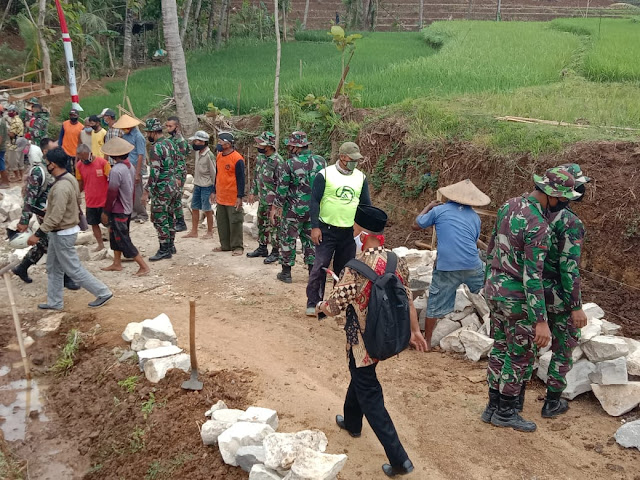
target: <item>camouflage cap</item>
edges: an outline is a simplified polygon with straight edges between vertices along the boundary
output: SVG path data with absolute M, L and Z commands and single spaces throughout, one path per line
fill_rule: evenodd
M 560 167 L 566 169 L 573 176 L 576 187 L 590 182 L 591 178 L 584 175 L 579 165 L 574 163 L 566 164 L 560 165 Z
M 28 103 L 33 104 L 39 104 L 39 99 L 36 97 L 32 97 L 28 102 Z
M 17 111 L 17 109 L 16 105 L 12 104 L 7 107 L 7 111 L 11 112 L 12 110 L 13 112 Z
M 256 142 L 259 146 L 270 146 L 275 147 L 275 145 L 276 137 L 274 133 L 268 131 L 264 131 L 260 136 L 254 138 Z
M 575 184 L 574 177 L 565 169 L 561 167 L 554 167 L 547 170 L 543 176 L 533 174 L 533 181 L 540 190 L 547 195 L 558 198 L 563 198 L 567 200 L 574 200 L 580 197 L 582 194 L 574 190 Z
M 145 123 L 145 128 L 144 130 L 148 132 L 154 132 L 161 131 L 163 130 L 163 126 L 158 118 L 152 117 L 153 118 L 148 118 Z
M 291 133 L 289 138 L 284 140 L 284 144 L 288 146 L 299 147 L 306 147 L 311 143 L 308 141 L 307 134 L 303 131 L 295 131 Z

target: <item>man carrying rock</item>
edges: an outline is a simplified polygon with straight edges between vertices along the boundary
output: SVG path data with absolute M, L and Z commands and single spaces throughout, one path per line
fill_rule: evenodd
M 437 258 L 434 266 L 432 282 L 430 286 L 425 321 L 425 338 L 430 351 L 432 346 L 431 341 L 433 330 L 438 320 L 454 310 L 457 287 L 466 283 L 472 293 L 478 293 L 484 284 L 484 269 L 478 251 L 481 222 L 479 216 L 472 208 L 490 204 L 490 198 L 477 188 L 470 180 L 466 180 L 438 189 L 439 193 L 445 197 L 446 203 L 435 201 L 426 206 L 416 219 L 412 230 L 420 230 L 433 226 L 437 234 L 438 241 Z
M 40 227 L 28 240 L 28 245 L 36 245 L 42 237 L 48 236 L 47 259 L 47 273 L 48 277 L 47 298 L 47 303 L 38 305 L 38 308 L 48 310 L 63 310 L 63 279 L 65 274 L 84 288 L 96 296 L 95 300 L 89 302 L 88 306 L 95 308 L 102 306 L 114 296 L 109 288 L 87 271 L 80 262 L 75 246 L 75 242 L 79 231 L 79 203 L 80 192 L 76 179 L 66 171 L 67 156 L 62 148 L 58 147 L 47 153 L 47 168 L 55 180 L 48 197 L 46 214 Z
M 308 147 L 310 143 L 305 132 L 295 130 L 285 142 L 289 153 L 288 157 L 277 171 L 277 189 L 271 214 L 272 224 L 276 217 L 281 218 L 280 245 L 282 271 L 277 274 L 277 279 L 286 283 L 292 283 L 291 268 L 295 264 L 296 250 L 296 238 L 300 238 L 304 256 L 304 261 L 310 272 L 315 259 L 315 248 L 311 238 L 310 202 L 313 182 L 318 172 L 327 166 L 323 157 L 312 154 Z
M 384 404 L 382 388 L 376 374 L 378 360 L 370 357 L 365 347 L 362 333 L 365 329 L 372 284 L 367 278 L 347 266 L 343 272 L 328 300 L 318 305 L 318 311 L 332 317 L 346 310 L 347 355 L 351 378 L 344 404 L 344 415 L 336 415 L 336 422 L 339 427 L 345 430 L 354 438 L 360 437 L 364 415 L 384 448 L 390 463 L 382 466 L 384 473 L 390 477 L 407 474 L 413 471 L 414 467 L 401 443 L 394 425 Z M 378 208 L 368 205 L 357 206 L 353 231 L 356 235 L 364 237 L 363 251 L 358 253 L 358 259 L 380 275 L 385 273 L 389 251 L 384 248 L 384 238 L 383 231 L 387 221 L 387 214 Z M 410 344 L 419 351 L 426 351 L 426 342 L 420 332 L 417 315 L 408 286 L 408 268 L 403 258 L 398 258 L 395 273 L 405 287 L 410 309 L 411 336 Z
M 143 178 L 146 174 L 147 170 L 146 163 L 146 144 L 145 139 L 138 127 L 140 121 L 124 113 L 113 126 L 123 132 L 122 138 L 135 147 L 129 152 L 128 160 L 134 169 L 135 174 L 134 181 L 135 179 L 133 206 L 131 217 L 132 220 L 138 223 L 143 223 L 149 219 L 146 207 L 146 203 L 142 201 L 143 195 Z
M 15 105 L 9 105 L 7 108 L 8 124 L 8 132 L 9 142 L 7 146 L 6 155 L 7 171 L 14 176 L 10 181 L 17 182 L 21 182 L 23 173 L 24 157 L 23 148 L 19 148 L 18 143 L 21 138 L 24 138 L 24 123 L 17 115 L 17 109 Z
M 258 236 L 259 247 L 246 255 L 250 258 L 265 257 L 264 263 L 269 264 L 276 262 L 279 257 L 279 226 L 280 218 L 270 214 L 276 198 L 277 180 L 277 173 L 284 161 L 278 152 L 275 144 L 276 138 L 272 132 L 266 131 L 254 139 L 257 145 L 258 154 L 254 171 L 254 183 L 249 200 L 252 204 L 256 196 L 258 200 L 257 218 Z M 269 240 L 272 245 L 272 250 L 269 255 L 268 248 Z
M 182 134 L 180 122 L 178 117 L 172 116 L 167 119 L 165 126 L 176 151 L 176 171 L 179 191 L 174 200 L 175 224 L 175 228 L 176 232 L 182 232 L 187 230 L 187 226 L 184 219 L 184 210 L 182 206 L 182 199 L 187 173 L 186 160 L 190 152 L 189 144 Z
M 511 199 L 498 210 L 496 224 L 488 247 L 487 260 L 487 280 L 485 286 L 485 294 L 491 313 L 491 335 L 494 339 L 494 346 L 490 353 L 487 374 L 489 390 L 489 402 L 481 417 L 484 422 L 525 432 L 536 431 L 536 423 L 525 420 L 519 415 L 524 399 L 520 399 L 521 387 L 531 367 L 537 347 L 542 348 L 549 343 L 551 335 L 548 323 L 542 278 L 544 262 L 549 250 L 549 231 L 547 214 L 559 211 L 565 206 L 564 202 L 578 198 L 581 194 L 574 190 L 575 183 L 572 175 L 564 169 L 557 167 L 546 171 L 544 176 L 532 175 L 537 189 L 527 195 Z
M 143 197 L 143 203 L 151 197 L 151 219 L 157 232 L 160 246 L 158 252 L 148 259 L 151 261 L 157 261 L 172 258 L 172 254 L 177 252 L 174 245 L 175 235 L 175 219 L 174 215 L 175 197 L 179 191 L 176 168 L 176 153 L 173 143 L 163 135 L 162 126 L 158 118 L 149 118 L 146 122 L 147 139 L 151 145 L 149 157 L 150 161 L 150 173 Z
M 362 157 L 358 145 L 352 142 L 347 142 L 340 145 L 338 162 L 321 170 L 315 178 L 313 183 L 310 207 L 311 227 L 312 225 L 311 238 L 316 247 L 316 254 L 306 290 L 307 298 L 306 316 L 315 316 L 315 306 L 323 299 L 326 281 L 326 271 L 333 257 L 333 269 L 338 275 L 349 260 L 355 258 L 356 248 L 353 232 L 354 219 L 358 205 L 371 205 L 368 183 L 365 174 L 356 168 Z

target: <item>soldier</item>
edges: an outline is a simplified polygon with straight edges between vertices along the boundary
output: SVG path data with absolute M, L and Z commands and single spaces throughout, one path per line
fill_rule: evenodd
M 566 412 L 569 407 L 567 401 L 560 398 L 567 385 L 566 376 L 573 366 L 572 351 L 578 344 L 580 337 L 580 329 L 587 324 L 587 318 L 582 308 L 579 268 L 582 244 L 585 232 L 584 226 L 576 214 L 569 208 L 565 208 L 549 218 L 550 245 L 549 252 L 544 264 L 543 283 L 549 323 L 552 336 L 552 355 L 548 370 L 547 391 L 545 402 L 541 412 L 543 418 L 552 418 Z M 591 178 L 584 176 L 578 164 L 561 165 L 574 177 L 576 191 L 582 194 L 576 201 L 580 201 L 584 198 L 585 186 Z
M 288 158 L 277 171 L 277 190 L 271 214 L 273 220 L 276 216 L 282 219 L 280 238 L 280 243 L 282 271 L 277 274 L 277 278 L 286 283 L 292 283 L 291 268 L 295 263 L 296 249 L 296 238 L 300 237 L 304 255 L 304 261 L 310 272 L 315 259 L 315 247 L 311 239 L 310 203 L 313 180 L 317 173 L 325 167 L 326 163 L 323 157 L 312 154 L 308 147 L 309 143 L 306 133 L 302 131 L 295 131 L 285 141 L 289 154 Z
M 9 141 L 6 152 L 7 160 L 7 170 L 15 177 L 10 181 L 19 182 L 22 180 L 24 162 L 23 161 L 23 157 L 24 155 L 18 146 L 18 142 L 24 135 L 24 125 L 22 121 L 17 115 L 17 109 L 15 105 L 11 105 L 7 107 L 8 123 L 8 133 Z
M 566 201 L 578 198 L 581 194 L 574 190 L 574 177 L 564 169 L 556 167 L 548 170 L 544 176 L 534 175 L 533 180 L 537 188 L 528 195 L 511 199 L 499 209 L 496 222 L 487 252 L 487 280 L 485 286 L 485 293 L 491 312 L 491 334 L 495 342 L 489 357 L 487 376 L 489 388 L 489 402 L 481 417 L 484 422 L 525 432 L 534 432 L 537 424 L 523 419 L 518 412 L 522 384 L 534 358 L 536 346 L 542 348 L 549 343 L 551 335 L 548 324 L 542 278 L 543 266 L 549 247 L 548 212 L 557 212 L 566 206 Z
M 25 107 L 20 112 L 19 117 L 22 122 L 24 127 L 28 126 L 33 116 L 33 104 L 39 104 L 39 99 L 36 97 L 32 97 L 31 99 L 25 102 Z
M 167 119 L 165 126 L 170 136 L 169 138 L 172 142 L 177 153 L 176 160 L 177 161 L 176 168 L 179 191 L 179 195 L 176 195 L 174 207 L 175 219 L 175 226 L 176 232 L 180 232 L 188 230 L 184 218 L 184 213 L 182 205 L 182 196 L 187 173 L 186 164 L 186 160 L 191 150 L 188 142 L 181 133 L 181 125 L 178 117 L 172 116 Z
M 174 244 L 175 234 L 174 217 L 175 197 L 179 191 L 176 172 L 176 152 L 172 142 L 162 134 L 162 125 L 158 118 L 148 118 L 146 124 L 147 138 L 151 145 L 151 150 L 149 155 L 150 165 L 150 173 L 143 197 L 143 203 L 151 197 L 151 212 L 152 222 L 157 231 L 160 247 L 157 253 L 148 260 L 157 261 L 163 259 L 170 259 L 176 251 Z
M 259 203 L 257 213 L 258 237 L 259 246 L 255 251 L 246 254 L 248 258 L 265 257 L 264 263 L 269 264 L 276 262 L 279 257 L 279 219 L 274 217 L 271 223 L 270 218 L 270 212 L 276 196 L 276 172 L 284 162 L 282 158 L 277 152 L 275 135 L 271 132 L 265 131 L 259 136 L 255 138 L 259 155 L 256 159 L 256 166 L 254 172 L 254 185 L 249 200 L 251 204 L 257 195 Z M 272 250 L 269 255 L 267 245 L 271 239 Z
M 33 117 L 32 117 L 28 131 L 29 139 L 34 145 L 39 145 L 42 139 L 48 136 L 47 134 L 50 114 L 43 109 L 41 105 L 36 103 L 32 107 Z
M 0 189 L 9 188 L 9 178 L 8 173 L 6 169 L 5 156 L 6 152 L 6 148 L 9 144 L 8 131 L 8 125 L 4 117 L 4 107 L 0 106 Z

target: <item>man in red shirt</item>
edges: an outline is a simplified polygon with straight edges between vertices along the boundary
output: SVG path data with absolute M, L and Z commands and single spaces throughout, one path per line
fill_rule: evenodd
M 108 188 L 108 176 L 111 168 L 108 162 L 104 158 L 92 156 L 91 148 L 82 144 L 77 147 L 77 152 L 76 177 L 79 183 L 80 190 L 85 192 L 86 211 L 87 223 L 91 226 L 98 245 L 95 250 L 96 252 L 105 248 L 102 237 L 100 226 L 102 210 L 105 205 Z

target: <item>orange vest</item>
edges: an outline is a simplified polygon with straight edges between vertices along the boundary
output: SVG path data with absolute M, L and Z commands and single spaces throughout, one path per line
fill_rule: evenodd
M 216 202 L 221 205 L 232 206 L 236 203 L 238 195 L 235 171 L 236 162 L 244 160 L 241 154 L 234 150 L 233 152 L 225 156 L 220 152 L 217 153 L 216 162 L 217 166 L 216 181 L 215 185 L 216 191 Z
M 63 122 L 64 134 L 62 143 L 62 147 L 66 154 L 72 157 L 76 157 L 77 153 L 77 149 L 80 140 L 79 136 L 84 127 L 83 123 L 79 121 L 74 125 L 68 120 Z

